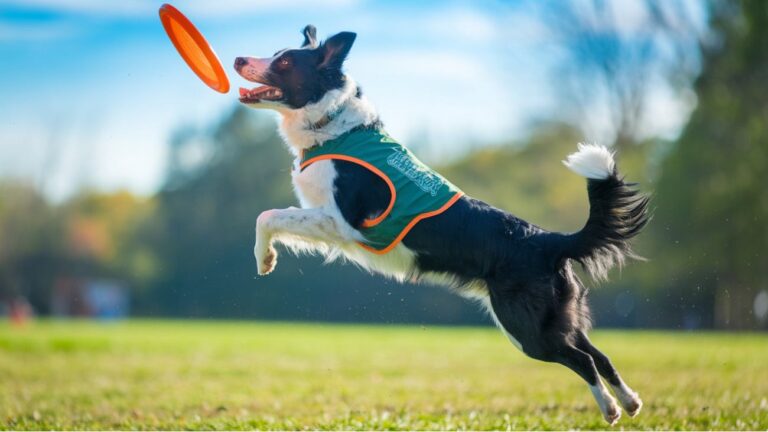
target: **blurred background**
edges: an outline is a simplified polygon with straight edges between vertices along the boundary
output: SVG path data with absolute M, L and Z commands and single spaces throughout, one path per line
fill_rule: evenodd
M 654 196 L 655 217 L 635 247 L 649 261 L 632 263 L 590 294 L 598 327 L 768 329 L 768 191 L 764 175 L 768 167 L 768 2 L 758 1 L 469 1 L 265 0 L 179 0 L 173 3 L 201 29 L 223 61 L 235 88 L 245 84 L 229 66 L 238 55 L 266 56 L 282 48 L 299 46 L 303 26 L 312 22 L 324 38 L 344 29 L 359 33 L 345 70 L 361 84 L 378 109 L 390 133 L 467 192 L 550 230 L 576 231 L 587 221 L 586 183 L 559 163 L 581 141 L 599 142 L 617 149 L 622 172 Z M 208 89 L 185 66 L 164 33 L 156 13 L 161 2 L 146 0 L 0 0 L 0 313 L 21 322 L 28 316 L 87 316 L 108 319 L 137 316 L 442 324 L 491 324 L 475 305 L 434 286 L 398 284 L 344 265 L 283 253 L 275 273 L 258 279 L 252 253 L 255 218 L 263 209 L 296 205 L 290 186 L 290 157 L 276 132 L 276 114 L 238 107 L 236 92 L 223 96 Z

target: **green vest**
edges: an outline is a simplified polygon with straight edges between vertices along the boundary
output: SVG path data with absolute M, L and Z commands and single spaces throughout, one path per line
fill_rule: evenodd
M 440 214 L 456 202 L 463 194 L 459 189 L 420 161 L 408 150 L 382 131 L 361 129 L 348 132 L 339 137 L 304 151 L 301 157 L 300 170 L 304 169 L 311 164 L 319 160 L 336 159 L 356 163 L 368 169 L 383 179 L 389 187 L 391 199 L 387 209 L 380 215 L 373 219 L 366 219 L 361 227 L 356 227 L 362 234 L 365 240 L 360 246 L 376 254 L 384 254 L 393 249 L 420 220 Z

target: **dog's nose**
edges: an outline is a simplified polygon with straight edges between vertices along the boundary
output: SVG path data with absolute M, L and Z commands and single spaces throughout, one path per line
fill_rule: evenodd
M 235 60 L 234 66 L 236 70 L 240 70 L 242 67 L 246 65 L 248 61 L 245 58 L 241 57 L 237 57 Z

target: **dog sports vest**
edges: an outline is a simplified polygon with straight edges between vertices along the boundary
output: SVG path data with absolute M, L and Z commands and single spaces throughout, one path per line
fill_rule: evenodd
M 393 249 L 419 221 L 440 214 L 452 206 L 463 194 L 459 189 L 420 161 L 408 150 L 382 131 L 361 129 L 348 132 L 339 137 L 304 151 L 301 157 L 300 170 L 319 160 L 337 159 L 359 164 L 377 175 L 385 181 L 390 191 L 390 201 L 385 211 L 373 219 L 366 219 L 358 229 L 366 240 L 359 245 L 373 253 L 384 254 Z

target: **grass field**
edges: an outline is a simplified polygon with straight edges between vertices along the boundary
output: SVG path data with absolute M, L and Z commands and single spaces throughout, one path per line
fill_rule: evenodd
M 165 321 L 136 321 L 113 324 L 82 322 L 43 322 L 16 329 L 0 323 L 0 429 L 506 429 L 602 429 L 606 427 L 585 384 L 566 368 L 524 358 L 496 329 L 476 328 L 338 326 L 327 325 Z M 628 383 L 641 393 L 646 406 L 636 419 L 622 418 L 617 427 L 631 429 L 768 429 L 768 335 L 708 334 L 604 331 L 593 333 L 594 342 L 611 356 Z

